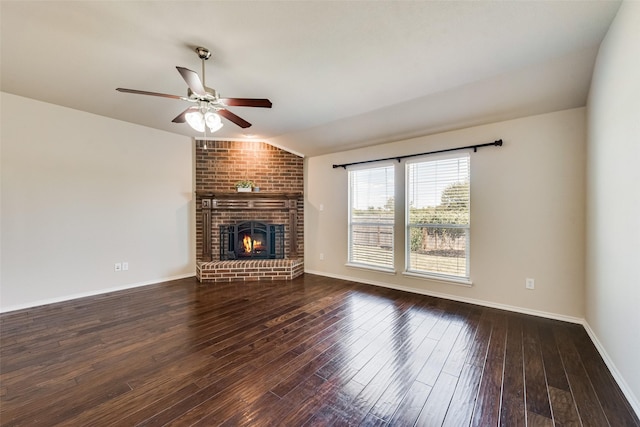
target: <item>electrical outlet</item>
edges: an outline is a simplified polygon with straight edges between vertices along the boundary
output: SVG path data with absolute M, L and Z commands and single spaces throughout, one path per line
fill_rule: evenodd
M 525 283 L 526 290 L 527 289 L 531 290 L 535 289 L 535 282 L 533 278 L 526 278 Z
M 123 271 L 127 271 L 129 268 L 128 262 L 122 262 L 122 269 Z
M 114 271 L 118 272 L 122 270 L 122 264 L 120 263 L 115 263 L 114 266 Z
M 320 253 L 320 260 L 324 260 L 324 254 L 322 253 Z

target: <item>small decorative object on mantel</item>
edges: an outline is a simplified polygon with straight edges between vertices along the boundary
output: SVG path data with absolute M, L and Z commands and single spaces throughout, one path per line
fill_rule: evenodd
M 258 192 L 260 191 L 260 187 L 253 187 L 253 192 Z
M 251 192 L 254 185 L 253 181 L 247 180 L 241 180 L 243 181 L 239 181 L 235 184 L 237 191 L 238 192 Z

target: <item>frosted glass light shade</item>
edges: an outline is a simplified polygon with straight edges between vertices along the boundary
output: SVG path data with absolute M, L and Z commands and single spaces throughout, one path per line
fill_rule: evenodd
M 185 119 L 190 126 L 195 130 L 199 132 L 204 132 L 205 126 L 205 121 L 203 116 L 200 111 L 193 111 L 185 114 Z
M 204 122 L 205 120 L 207 127 L 211 130 L 209 131 L 214 132 L 220 129 L 223 125 L 223 124 L 219 115 L 215 113 L 210 112 L 206 112 L 204 116 Z

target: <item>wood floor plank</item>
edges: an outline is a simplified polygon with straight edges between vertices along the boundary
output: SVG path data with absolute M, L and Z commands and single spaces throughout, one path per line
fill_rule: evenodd
M 492 325 L 485 312 L 483 312 L 479 321 L 477 329 L 467 358 L 467 362 L 475 365 L 481 367 L 485 365 L 487 351 L 491 334 Z
M 335 394 L 336 390 L 342 387 L 347 381 L 348 376 L 336 375 L 329 379 L 325 380 L 317 376 L 312 377 L 303 383 L 292 393 L 284 399 L 281 408 L 289 408 L 289 412 L 283 411 L 279 413 L 284 415 L 277 420 L 280 425 L 303 425 L 310 420 L 318 412 L 324 407 L 324 401 L 326 397 Z
M 432 390 L 433 387 L 417 381 L 414 381 L 408 391 L 403 398 L 401 402 L 389 421 L 390 426 L 404 427 L 405 426 L 414 426 Z
M 526 406 L 527 411 L 541 416 L 550 419 L 552 418 L 543 359 L 538 330 L 535 324 L 530 321 L 525 321 L 523 325 L 523 345 L 525 380 Z
M 439 376 L 462 329 L 460 325 L 455 323 L 450 323 L 441 338 L 424 366 L 418 375 L 417 380 L 426 384 L 433 386 Z
M 448 407 L 455 390 L 458 378 L 452 375 L 443 372 L 438 377 L 422 410 L 419 415 L 416 423 L 418 426 L 441 425 L 443 424 Z
M 383 420 L 370 413 L 365 417 L 365 418 L 359 425 L 362 427 L 382 427 L 387 425 L 387 423 Z
M 552 427 L 555 425 L 551 419 L 530 411 L 527 411 L 527 426 L 536 427 Z
M 446 427 L 453 427 L 466 426 L 470 425 L 471 420 L 478 395 L 481 378 L 483 369 L 473 364 L 465 364 L 459 377 L 454 394 L 451 399 L 443 424 Z
M 569 385 L 564 371 L 564 367 L 553 335 L 553 329 L 554 321 L 543 321 L 539 323 L 538 331 L 539 331 L 540 344 L 547 381 L 548 386 L 561 390 L 569 391 Z
M 549 387 L 549 392 L 554 419 L 556 425 L 578 427 L 582 425 L 578 416 L 573 398 L 570 392 L 553 387 Z
M 429 358 L 431 354 L 437 345 L 437 341 L 425 337 L 418 347 L 412 353 L 411 357 L 406 360 L 404 364 L 398 366 L 398 370 L 390 380 L 388 385 L 370 411 L 377 418 L 390 421 L 392 416 L 399 408 L 409 392 L 412 384 L 416 382 L 416 378 L 422 367 Z
M 476 311 L 476 312 L 467 316 L 461 324 L 461 330 L 455 343 L 442 369 L 445 372 L 455 376 L 459 376 L 469 355 L 477 329 L 480 317 L 480 313 Z
M 504 314 L 492 311 L 488 317 L 491 321 L 492 325 L 491 336 L 483 371 L 482 379 L 480 383 L 478 395 L 471 423 L 472 426 L 482 426 L 497 425 L 500 418 L 500 406 L 504 371 L 504 359 L 506 344 L 507 329 L 506 324 L 506 319 Z
M 504 369 L 502 403 L 502 408 L 500 419 L 500 426 L 509 427 L 514 426 L 525 426 L 525 406 L 524 381 L 523 336 L 521 319 L 517 316 L 510 316 L 508 319 Z
M 565 369 L 571 391 L 582 423 L 584 427 L 594 426 L 603 426 L 608 425 L 606 417 L 588 376 L 581 361 L 580 356 L 572 342 L 572 337 L 568 329 L 563 326 L 554 330 L 556 341 Z
M 276 425 L 279 415 L 272 410 L 268 410 L 275 407 L 281 402 L 280 398 L 271 393 L 265 393 L 250 405 L 248 405 L 239 410 L 234 410 L 234 414 L 226 420 L 222 422 L 217 421 L 216 418 L 221 418 L 220 414 L 208 415 L 191 425 L 196 426 L 209 426 L 213 425 L 233 427 L 240 426 L 253 426 L 260 424 L 270 423 Z
M 0 314 L 0 425 L 5 426 L 248 426 L 387 426 L 442 425 L 452 427 L 475 425 L 640 426 L 632 410 L 582 326 L 347 281 L 306 274 L 292 281 L 202 284 L 191 278 Z

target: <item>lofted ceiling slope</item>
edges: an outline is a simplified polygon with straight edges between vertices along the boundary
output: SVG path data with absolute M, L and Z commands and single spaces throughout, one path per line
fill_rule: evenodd
M 184 101 L 120 93 L 114 88 L 121 87 L 186 96 L 186 85 L 174 67 L 182 66 L 201 73 L 200 61 L 192 48 L 202 45 L 212 50 L 213 58 L 206 63 L 206 83 L 225 97 L 270 98 L 273 109 L 233 107 L 229 109 L 254 125 L 244 130 L 227 121 L 215 137 L 244 139 L 253 136 L 308 157 L 507 119 L 585 106 L 598 47 L 621 4 L 617 1 L 119 1 L 1 1 L 1 91 L 188 136 L 202 136 L 184 124 L 175 124 L 170 121 L 188 106 Z

